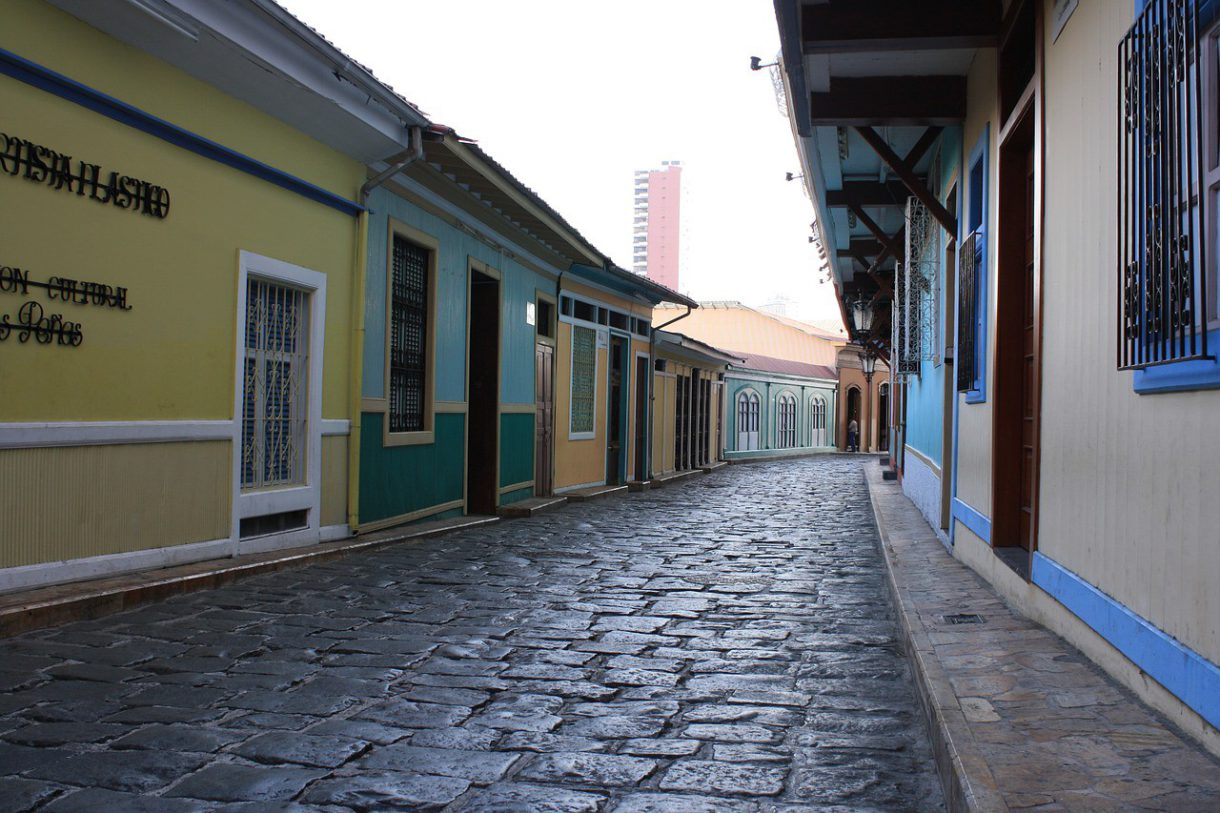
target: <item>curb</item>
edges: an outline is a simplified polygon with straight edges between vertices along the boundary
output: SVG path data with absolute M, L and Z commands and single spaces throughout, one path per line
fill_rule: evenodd
M 422 539 L 498 522 L 500 518 L 476 516 L 422 523 L 305 547 L 232 558 L 216 559 L 148 571 L 140 571 L 102 579 L 69 583 L 16 592 L 0 598 L 9 600 L 0 610 L 0 639 L 35 630 L 81 620 L 95 619 L 181 594 L 216 588 L 248 577 L 301 567 L 414 539 Z
M 901 644 L 911 666 L 919 702 L 929 729 L 937 768 L 949 813 L 1010 813 L 1007 805 L 961 709 L 956 695 L 932 647 L 926 627 L 911 604 L 908 589 L 898 569 L 890 534 L 883 520 L 877 500 L 877 489 L 885 484 L 876 484 L 866 468 L 862 473 L 865 478 L 878 535 L 878 542 L 886 568 L 886 580 L 897 616 Z

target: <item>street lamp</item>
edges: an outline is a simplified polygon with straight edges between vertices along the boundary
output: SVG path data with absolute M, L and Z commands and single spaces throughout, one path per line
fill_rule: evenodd
M 866 421 L 862 429 L 871 430 L 873 417 L 871 413 L 872 391 L 872 380 L 875 372 L 876 356 L 871 346 L 866 346 L 861 360 L 862 368 L 866 381 Z M 864 450 L 868 451 L 868 440 L 866 432 L 861 432 L 865 435 Z

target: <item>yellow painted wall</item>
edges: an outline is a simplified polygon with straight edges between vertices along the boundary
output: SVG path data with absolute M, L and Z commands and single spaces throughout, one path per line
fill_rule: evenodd
M 556 353 L 555 444 L 555 486 L 557 490 L 581 485 L 606 482 L 606 441 L 608 348 L 597 348 L 596 355 L 595 433 L 592 439 L 570 439 L 571 325 L 561 321 L 558 326 Z M 635 377 L 636 354 L 649 352 L 649 343 L 634 337 L 628 343 L 628 363 L 624 373 L 624 383 L 627 388 L 627 422 L 624 441 L 628 448 L 626 470 L 627 480 L 634 479 Z M 652 309 L 594 288 L 565 280 L 562 292 L 600 303 L 635 316 L 651 318 Z
M 1039 550 L 1213 662 L 1220 663 L 1220 501 L 1216 497 L 1220 391 L 1136 395 L 1132 388 L 1132 373 L 1115 370 L 1116 302 L 1116 164 L 1117 44 L 1132 21 L 1131 5 L 1120 0 L 1083 0 L 1061 35 L 1046 51 L 1046 107 L 1043 370 Z
M 320 523 L 322 527 L 346 524 L 347 520 L 347 494 L 348 436 L 323 436 L 321 449 L 322 453 L 321 465 L 322 475 Z
M 30 293 L 47 310 L 83 324 L 84 342 L 79 348 L 0 342 L 0 378 L 23 382 L 0 402 L 0 421 L 228 419 L 233 412 L 238 250 L 245 249 L 329 274 L 323 411 L 326 417 L 347 417 L 351 275 L 357 234 L 356 219 L 184 150 L 13 79 L 0 76 L 0 130 L 170 189 L 171 211 L 164 221 L 102 204 L 17 177 L 1 176 L 0 264 L 28 269 L 34 279 L 62 276 L 128 287 L 131 311 L 53 302 L 39 289 Z M 17 0 L 17 9 L 7 9 L 0 46 L 176 123 L 339 192 L 354 192 L 363 177 L 363 168 L 323 145 L 60 12 L 30 0 Z M 24 297 L 0 293 L 0 312 L 14 314 Z
M 994 388 L 996 266 L 994 244 L 997 223 L 998 187 L 993 181 L 989 186 L 988 219 L 988 233 L 992 241 L 986 254 L 988 280 L 987 399 L 984 403 L 967 404 L 963 394 L 956 395 L 960 402 L 958 435 L 959 439 L 957 497 L 987 517 L 991 512 L 992 399 Z M 969 73 L 967 88 L 967 116 L 963 130 L 963 161 L 968 161 L 971 150 L 989 125 L 989 170 L 993 178 L 998 162 L 998 103 L 996 93 L 996 58 L 994 49 L 978 49 Z M 962 190 L 963 200 L 970 194 L 967 167 Z
M 219 441 L 0 450 L 0 568 L 127 552 L 148 548 L 228 538 L 231 495 L 230 443 Z

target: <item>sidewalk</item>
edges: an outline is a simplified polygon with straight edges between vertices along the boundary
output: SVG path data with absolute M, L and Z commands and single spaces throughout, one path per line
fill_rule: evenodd
M 951 556 L 895 481 L 884 481 L 876 464 L 863 466 L 869 484 L 900 626 L 930 730 L 949 810 L 994 811 L 1220 811 L 1220 764 L 1091 664 L 1081 653 L 1053 634 L 1008 607 L 981 577 Z M 981 624 L 952 616 L 981 615 Z

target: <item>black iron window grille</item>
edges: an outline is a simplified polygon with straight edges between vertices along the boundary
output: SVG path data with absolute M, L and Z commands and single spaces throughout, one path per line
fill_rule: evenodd
M 389 382 L 389 419 L 391 432 L 424 431 L 426 416 L 425 404 L 427 367 L 428 295 L 430 251 L 394 234 L 392 258 Z
M 977 379 L 976 356 L 976 335 L 978 319 L 976 295 L 978 291 L 976 276 L 979 271 L 978 233 L 972 233 L 963 243 L 958 254 L 958 272 L 957 289 L 959 300 L 959 306 L 954 364 L 956 368 L 957 391 L 966 391 L 973 388 Z
M 1132 369 L 1207 357 L 1205 273 L 1207 260 L 1203 151 L 1205 110 L 1201 72 L 1203 60 L 1198 0 L 1150 0 L 1119 46 L 1118 163 L 1118 368 Z

